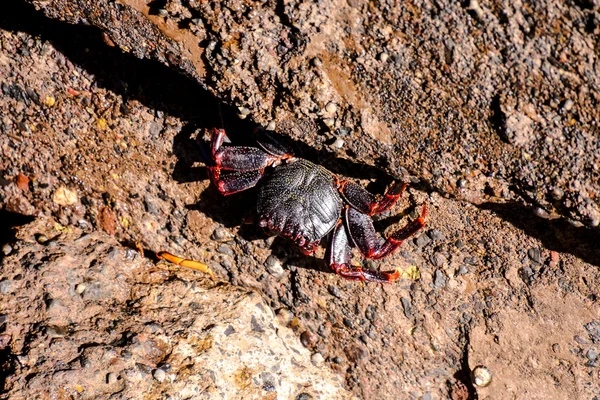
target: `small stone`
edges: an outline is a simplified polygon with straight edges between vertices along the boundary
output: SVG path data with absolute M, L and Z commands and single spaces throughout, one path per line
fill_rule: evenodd
M 324 362 L 324 358 L 319 352 L 315 353 L 311 356 L 311 360 L 312 364 L 318 367 L 320 367 Z
M 315 67 L 321 67 L 322 65 L 323 64 L 321 59 L 317 57 L 316 57 L 312 59 L 312 65 Z
M 222 244 L 218 246 L 217 251 L 218 252 L 226 255 L 233 256 L 234 254 L 232 247 L 226 244 Z
M 446 284 L 446 276 L 441 270 L 437 269 L 434 274 L 434 278 L 433 287 L 439 289 L 439 288 L 443 288 Z
M 343 320 L 344 325 L 348 328 L 350 329 L 354 329 L 354 325 L 353 321 L 349 318 L 348 317 L 344 317 Z
M 562 107 L 562 109 L 566 111 L 570 111 L 572 108 L 574 104 L 574 101 L 570 99 L 567 99 L 564 103 Z
M 432 255 L 431 260 L 432 264 L 437 267 L 442 267 L 445 263 L 447 260 L 445 256 L 440 253 L 436 253 Z
M 86 284 L 82 283 L 78 283 L 80 284 L 77 284 L 75 289 L 76 293 L 80 295 L 85 291 L 87 287 Z
M 541 263 L 541 250 L 538 248 L 532 248 L 528 250 L 528 257 L 533 261 L 537 263 Z
M 411 300 L 405 297 L 402 297 L 401 300 L 406 318 L 410 319 L 413 317 L 412 306 Z
M 296 396 L 295 400 L 313 400 L 314 398 L 313 396 L 307 393 L 300 393 L 300 394 Z
M 432 240 L 436 241 L 440 241 L 444 239 L 444 234 L 440 231 L 436 229 L 432 229 L 428 231 L 427 234 Z
M 472 374 L 472 380 L 475 385 L 481 387 L 486 387 L 491 383 L 492 379 L 492 373 L 487 367 L 483 366 L 478 366 L 473 369 Z
M 217 42 L 215 41 L 210 41 L 207 47 L 210 51 L 212 51 L 216 48 L 217 44 Z
M 335 119 L 333 118 L 325 118 L 324 117 L 323 122 L 328 128 L 332 128 L 335 124 Z
M 591 340 L 595 343 L 600 343 L 600 322 L 598 321 L 592 321 L 592 322 L 585 324 L 584 327 L 587 331 L 590 336 Z
M 146 211 L 153 215 L 158 215 L 160 212 L 159 208 L 155 201 L 154 201 L 152 197 L 148 196 L 144 196 L 144 203 Z
M 274 131 L 276 128 L 276 123 L 275 121 L 271 121 L 267 124 L 266 129 L 266 130 L 270 131 Z
M 381 52 L 378 57 L 381 62 L 385 63 L 389 58 L 389 57 L 388 53 L 385 52 Z
M 305 330 L 300 336 L 300 340 L 303 346 L 310 349 L 314 347 L 318 341 L 319 340 L 318 336 L 308 330 Z
M 549 215 L 547 211 L 540 207 L 535 207 L 533 211 L 533 214 L 538 217 L 545 219 L 549 219 Z
M 5 294 L 9 293 L 11 291 L 12 285 L 12 281 L 10 280 L 3 280 L 1 281 L 0 282 L 0 293 Z
M 215 241 L 226 241 L 232 238 L 233 236 L 228 230 L 222 227 L 217 227 L 213 232 L 211 236 L 211 239 Z
M 339 138 L 337 138 L 333 144 L 333 147 L 338 150 L 344 147 L 345 141 L 343 139 Z
M 167 17 L 168 15 L 168 11 L 166 9 L 162 9 L 162 8 L 158 10 L 157 14 L 162 17 Z
M 593 362 L 597 360 L 598 359 L 599 353 L 594 349 L 589 349 L 586 354 L 586 358 L 587 357 L 589 361 Z
M 275 277 L 280 277 L 284 274 L 284 270 L 281 263 L 277 257 L 273 255 L 270 255 L 267 259 L 265 263 L 265 266 L 268 272 Z
M 159 382 L 163 382 L 166 378 L 166 373 L 163 369 L 159 368 L 155 370 L 154 369 L 153 375 L 154 379 L 155 379 Z
M 466 188 L 467 184 L 467 180 L 463 178 L 462 178 L 457 181 L 457 186 L 459 189 L 463 189 Z
M 553 188 L 551 192 L 551 197 L 552 195 L 553 199 L 558 200 L 562 199 L 564 196 L 564 191 L 559 188 Z
M 417 247 L 423 247 L 432 241 L 431 240 L 427 235 L 421 235 L 415 239 L 414 242 Z
M 62 206 L 70 206 L 75 204 L 79 201 L 77 193 L 74 191 L 62 186 L 55 191 L 53 195 L 53 202 Z
M 335 103 L 331 102 L 327 104 L 325 108 L 326 112 L 330 114 L 335 114 L 337 111 L 337 106 Z
M 13 248 L 12 247 L 10 244 L 7 243 L 2 246 L 2 253 L 6 256 L 7 256 L 12 253 Z
M 116 374 L 111 372 L 106 375 L 106 383 L 110 385 L 111 384 L 117 381 L 117 376 Z
M 44 244 L 48 242 L 49 240 L 49 238 L 44 234 L 37 234 L 36 237 L 36 241 L 41 244 Z
M 468 273 L 468 267 L 464 264 L 460 266 L 457 272 L 457 275 L 464 275 Z
M 340 291 L 337 286 L 331 285 L 329 285 L 328 288 L 329 293 L 334 296 L 341 299 L 342 297 L 342 295 Z
M 294 318 L 294 317 L 293 313 L 289 310 L 285 308 L 283 308 L 278 310 L 277 315 L 278 320 L 279 320 L 282 325 L 287 326 L 291 323 Z

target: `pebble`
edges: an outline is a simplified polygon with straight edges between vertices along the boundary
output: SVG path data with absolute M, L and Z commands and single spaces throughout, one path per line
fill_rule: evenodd
M 431 240 L 427 235 L 421 235 L 415 239 L 414 242 L 417 247 L 423 247 L 432 241 Z
M 344 325 L 350 329 L 354 329 L 354 324 L 352 320 L 346 317 L 344 317 L 343 320 Z
M 340 291 L 337 286 L 331 285 L 329 285 L 328 288 L 329 293 L 335 297 L 342 299 L 342 295 Z
M 598 359 L 599 353 L 594 349 L 589 349 L 586 354 L 586 357 L 592 362 L 596 361 Z
M 410 319 L 413 317 L 412 306 L 411 300 L 405 297 L 402 297 L 401 300 L 404 311 L 406 318 Z
M 12 285 L 12 281 L 10 280 L 3 280 L 1 281 L 0 282 L 0 293 L 5 294 L 9 293 L 11 291 Z
M 36 241 L 41 244 L 43 244 L 47 243 L 49 239 L 46 235 L 42 234 L 38 234 L 37 236 L 36 234 Z
M 598 321 L 592 321 L 592 322 L 585 324 L 584 327 L 587 331 L 590 336 L 590 337 L 594 343 L 600 343 L 600 322 Z
M 106 381 L 108 385 L 112 384 L 117 381 L 117 376 L 116 374 L 111 372 L 106 375 Z
M 225 244 L 221 244 L 217 249 L 217 252 L 228 255 L 233 256 L 234 254 L 234 252 L 230 245 Z
M 276 256 L 272 255 L 270 255 L 267 259 L 265 263 L 265 266 L 268 272 L 275 277 L 280 277 L 284 274 L 284 270 L 280 261 Z
M 389 57 L 388 53 L 384 52 L 383 52 L 379 54 L 379 60 L 384 63 L 389 59 Z
M 321 67 L 322 65 L 323 64 L 321 59 L 317 57 L 316 57 L 312 59 L 312 65 L 316 67 Z
M 168 15 L 168 11 L 165 9 L 161 9 L 163 8 L 159 9 L 157 13 L 158 13 L 159 16 L 163 17 L 167 17 Z
M 550 218 L 549 217 L 549 215 L 547 211 L 540 207 L 535 207 L 533 211 L 533 214 L 538 217 L 546 219 Z
M 570 99 L 567 99 L 564 103 L 562 107 L 562 109 L 566 111 L 570 111 L 572 108 L 574 104 L 574 101 Z
M 7 256 L 12 253 L 13 248 L 7 243 L 2 246 L 2 253 L 6 256 Z
M 331 102 L 327 104 L 325 108 L 326 112 L 330 113 L 331 114 L 335 114 L 337 111 L 337 106 L 335 103 Z
M 153 376 L 158 382 L 163 382 L 166 378 L 166 373 L 163 369 L 159 368 L 155 370 L 154 369 Z
M 467 266 L 463 264 L 463 265 L 460 266 L 457 272 L 457 275 L 464 275 L 468 273 L 469 272 Z
M 276 129 L 276 125 L 275 121 L 271 121 L 267 124 L 266 129 L 266 130 L 270 131 L 274 131 Z
M 444 239 L 444 234 L 440 231 L 436 229 L 432 229 L 428 231 L 427 234 L 432 240 L 436 241 L 440 241 Z
M 437 269 L 434 274 L 434 278 L 433 287 L 436 288 L 443 288 L 446 284 L 446 276 L 441 270 Z
M 446 261 L 447 261 L 445 256 L 440 253 L 436 253 L 432 255 L 431 260 L 432 264 L 437 267 L 439 267 L 443 266 Z
M 553 199 L 558 200 L 562 199 L 564 195 L 564 191 L 559 188 L 553 188 L 551 192 L 551 197 L 552 195 Z
M 342 148 L 343 147 L 345 143 L 343 139 L 339 138 L 337 138 L 333 144 L 333 147 L 338 150 Z
M 85 291 L 87 287 L 86 284 L 82 283 L 78 283 L 80 284 L 77 284 L 75 289 L 76 293 L 80 295 Z
M 301 393 L 296 396 L 295 400 L 313 400 L 314 398 L 313 396 L 307 393 Z
M 325 118 L 324 117 L 323 122 L 328 128 L 332 128 L 333 127 L 335 123 L 335 119 L 333 118 Z
M 315 353 L 311 356 L 311 360 L 312 364 L 318 367 L 322 365 L 324 362 L 324 358 L 319 352 Z
M 305 330 L 300 336 L 300 340 L 302 344 L 305 348 L 313 348 L 316 344 L 318 341 L 318 336 L 314 334 L 308 330 Z
M 217 227 L 214 231 L 211 236 L 211 240 L 218 241 L 225 241 L 232 238 L 233 236 L 228 230 L 222 227 Z
M 279 310 L 278 309 L 277 316 L 278 319 L 282 325 L 287 326 L 290 324 L 294 317 L 293 313 L 289 310 L 285 308 L 283 308 Z
M 144 199 L 144 204 L 147 212 L 148 212 L 153 215 L 158 215 L 159 213 L 159 208 L 157 205 L 150 196 L 145 196 Z
M 465 188 L 467 184 L 467 180 L 463 178 L 457 181 L 457 186 L 459 189 L 463 189 Z
M 527 253 L 529 258 L 533 261 L 537 263 L 541 263 L 541 250 L 538 248 L 530 248 Z
M 487 367 L 483 366 L 478 366 L 473 369 L 472 374 L 472 380 L 475 385 L 481 387 L 486 387 L 491 383 L 492 379 L 492 373 Z

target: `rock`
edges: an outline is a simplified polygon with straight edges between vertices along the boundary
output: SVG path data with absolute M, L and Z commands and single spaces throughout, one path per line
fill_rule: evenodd
M 78 196 L 76 191 L 70 189 L 64 186 L 60 186 L 54 193 L 53 196 L 53 202 L 62 206 L 71 206 L 77 204 L 79 200 Z

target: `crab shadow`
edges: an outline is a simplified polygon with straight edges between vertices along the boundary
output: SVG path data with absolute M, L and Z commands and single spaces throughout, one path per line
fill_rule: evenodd
M 502 219 L 508 222 L 528 235 L 541 241 L 543 246 L 548 250 L 571 254 L 592 265 L 600 268 L 600 231 L 583 226 L 577 227 L 562 218 L 550 220 L 536 216 L 532 211 L 524 207 L 519 203 L 514 202 L 505 204 L 493 203 L 485 203 L 479 206 L 480 209 L 492 211 Z

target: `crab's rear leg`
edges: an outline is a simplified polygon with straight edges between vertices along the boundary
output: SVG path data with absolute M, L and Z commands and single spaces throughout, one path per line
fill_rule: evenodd
M 368 281 L 387 283 L 398 279 L 399 275 L 399 271 L 389 272 L 375 271 L 351 265 L 350 261 L 351 257 L 351 249 L 344 225 L 340 219 L 335 227 L 329 249 L 328 248 L 330 266 L 337 274 L 349 280 Z
M 345 199 L 350 205 L 364 214 L 371 215 L 382 213 L 390 209 L 397 201 L 407 186 L 405 183 L 395 182 L 391 185 L 384 196 L 379 201 L 376 196 L 369 192 L 357 183 L 345 180 L 340 182 L 340 192 Z
M 376 259 L 382 258 L 390 254 L 401 245 L 403 241 L 410 237 L 420 230 L 425 224 L 425 219 L 427 212 L 426 204 L 422 210 L 421 216 L 410 222 L 403 228 L 395 232 L 384 241 L 378 235 L 369 216 L 351 207 L 347 207 L 346 212 L 346 220 L 350 237 L 363 256 L 367 258 Z

